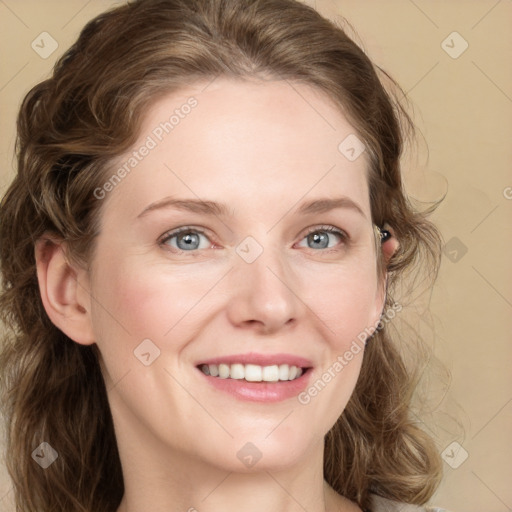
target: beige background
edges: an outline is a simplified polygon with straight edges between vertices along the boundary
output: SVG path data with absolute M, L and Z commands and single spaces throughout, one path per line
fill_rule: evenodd
M 435 345 L 436 353 L 452 374 L 449 389 L 432 379 L 431 388 L 439 406 L 423 424 L 434 436 L 445 459 L 445 480 L 432 502 L 455 512 L 504 512 L 512 510 L 512 429 L 511 326 L 512 300 L 511 273 L 512 239 L 510 227 L 512 208 L 512 65 L 512 0 L 325 0 L 316 2 L 317 9 L 332 18 L 340 14 L 348 19 L 358 32 L 360 42 L 370 57 L 393 76 L 410 95 L 425 144 L 415 170 L 406 172 L 406 185 L 413 197 L 423 201 L 435 200 L 446 193 L 446 198 L 434 216 L 447 244 L 439 279 L 431 296 L 430 315 L 422 312 L 415 326 Z M 46 77 L 56 59 L 71 44 L 86 21 L 117 2 L 105 0 L 0 0 L 0 48 L 1 60 L 0 93 L 1 116 L 0 123 L 0 194 L 4 191 L 13 174 L 14 120 L 20 100 L 33 84 Z M 57 51 L 44 60 L 30 45 L 43 32 L 48 32 L 58 43 Z M 12 494 L 4 466 L 0 463 L 0 511 L 12 511 Z

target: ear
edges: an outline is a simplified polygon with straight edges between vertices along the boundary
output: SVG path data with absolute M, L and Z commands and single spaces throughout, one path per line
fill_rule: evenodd
M 389 238 L 381 243 L 381 248 L 383 260 L 382 265 L 387 269 L 390 260 L 397 250 L 399 246 L 399 242 L 392 227 L 388 224 L 384 224 L 383 229 L 387 230 L 391 235 Z M 379 283 L 376 304 L 375 315 L 375 322 L 379 321 L 384 310 L 387 292 L 387 283 L 388 275 L 387 270 Z
M 391 236 L 385 241 L 381 245 L 384 263 L 385 267 L 387 268 L 390 259 L 399 247 L 399 242 L 395 235 L 395 231 L 390 225 L 386 223 L 383 228 L 384 229 L 390 232 Z
M 67 259 L 67 247 L 64 241 L 52 236 L 44 236 L 35 243 L 35 256 L 38 282 L 43 305 L 52 323 L 71 339 L 80 344 L 89 345 L 95 342 L 90 314 L 91 314 L 91 305 L 88 274 L 85 270 L 72 265 Z

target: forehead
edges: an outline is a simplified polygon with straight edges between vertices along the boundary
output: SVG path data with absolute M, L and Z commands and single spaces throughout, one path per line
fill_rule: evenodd
M 341 193 L 357 198 L 368 211 L 367 170 L 366 151 L 362 151 L 355 130 L 334 103 L 321 91 L 308 85 L 282 81 L 244 81 L 217 77 L 213 82 L 199 83 L 161 98 L 148 109 L 143 121 L 138 139 L 131 149 L 118 160 L 111 170 L 115 172 L 124 165 L 127 176 L 111 195 L 121 201 L 129 195 L 132 206 L 143 208 L 144 204 L 172 194 L 201 197 L 220 202 L 243 200 L 259 195 L 259 200 L 278 201 L 293 196 L 297 200 L 307 195 L 337 196 Z

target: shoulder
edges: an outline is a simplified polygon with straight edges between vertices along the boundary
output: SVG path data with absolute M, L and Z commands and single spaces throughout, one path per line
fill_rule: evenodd
M 367 512 L 450 512 L 444 508 L 426 505 L 425 506 L 413 505 L 390 500 L 382 497 L 375 494 L 371 494 L 371 509 Z

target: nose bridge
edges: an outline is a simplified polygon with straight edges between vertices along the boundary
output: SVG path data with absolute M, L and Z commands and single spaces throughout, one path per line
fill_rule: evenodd
M 232 321 L 238 324 L 243 323 L 259 324 L 262 329 L 269 330 L 275 330 L 297 318 L 299 311 L 299 302 L 293 290 L 296 285 L 293 273 L 287 261 L 284 252 L 269 245 L 263 246 L 249 237 L 237 246 L 237 257 L 232 278 L 235 282 L 232 289 L 234 290 L 229 307 L 229 313 Z

